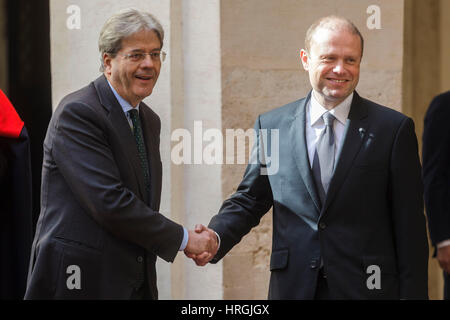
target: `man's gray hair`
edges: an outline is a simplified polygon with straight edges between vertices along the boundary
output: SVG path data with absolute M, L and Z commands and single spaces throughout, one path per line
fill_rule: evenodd
M 100 33 L 98 44 L 99 48 L 101 63 L 100 71 L 104 72 L 103 55 L 106 53 L 114 58 L 121 49 L 123 39 L 128 37 L 139 31 L 146 30 L 153 30 L 159 38 L 162 49 L 164 37 L 164 31 L 159 21 L 152 15 L 150 13 L 144 12 L 134 8 L 128 8 L 118 12 L 109 18 L 104 25 Z

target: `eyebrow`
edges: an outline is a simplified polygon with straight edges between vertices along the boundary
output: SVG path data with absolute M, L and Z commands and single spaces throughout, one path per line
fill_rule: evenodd
M 319 59 L 322 59 L 328 57 L 334 57 L 337 55 L 335 54 L 323 54 L 319 56 Z
M 141 49 L 134 49 L 129 52 L 131 53 L 138 53 L 145 52 L 145 50 Z M 163 49 L 159 48 L 154 48 L 156 49 L 152 49 L 150 52 L 160 51 Z
M 324 54 L 319 56 L 319 59 L 321 59 L 329 57 L 334 57 L 338 56 L 335 54 L 331 54 L 332 53 L 328 54 Z M 358 59 L 358 57 L 356 56 L 350 55 L 346 55 L 345 54 L 344 59 L 350 59 L 348 58 L 354 59 Z

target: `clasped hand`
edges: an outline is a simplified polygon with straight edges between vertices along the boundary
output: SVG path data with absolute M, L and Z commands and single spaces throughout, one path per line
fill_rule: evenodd
M 200 224 L 195 225 L 195 230 L 188 230 L 189 236 L 187 245 L 184 251 L 187 257 L 192 258 L 198 266 L 204 266 L 214 257 L 217 252 L 218 248 L 218 240 L 216 235 L 214 231 Z
M 441 268 L 448 274 L 450 274 L 450 246 L 443 246 L 445 247 L 438 248 L 437 251 L 437 255 L 436 257 L 438 261 Z

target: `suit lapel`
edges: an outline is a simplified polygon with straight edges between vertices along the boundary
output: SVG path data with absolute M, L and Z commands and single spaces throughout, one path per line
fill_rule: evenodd
M 141 166 L 134 136 L 128 121 L 124 113 L 122 108 L 115 97 L 107 82 L 106 77 L 102 75 L 94 81 L 94 85 L 98 93 L 101 104 L 109 111 L 109 118 L 120 138 L 120 143 L 124 152 L 131 163 L 138 185 L 141 197 L 145 195 L 145 181 Z M 147 196 L 142 199 L 146 199 L 149 197 Z
M 320 201 L 312 175 L 311 168 L 308 156 L 308 150 L 306 140 L 306 107 L 310 101 L 311 93 L 306 98 L 300 101 L 297 111 L 292 121 L 289 134 L 289 141 L 292 141 L 293 145 L 293 151 L 297 166 L 298 169 L 302 177 L 304 183 L 319 213 L 321 206 Z
M 343 145 L 340 153 L 335 171 L 331 180 L 324 206 L 322 212 L 323 215 L 338 192 L 343 182 L 347 176 L 348 172 L 352 165 L 355 157 L 359 151 L 363 142 L 368 131 L 367 112 L 367 107 L 357 93 L 355 91 L 346 125 Z

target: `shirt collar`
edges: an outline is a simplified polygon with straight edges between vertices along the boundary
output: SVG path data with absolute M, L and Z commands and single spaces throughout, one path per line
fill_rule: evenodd
M 109 81 L 107 81 L 111 89 L 117 100 L 121 106 L 125 114 L 126 113 L 129 111 L 134 109 L 139 111 L 139 102 L 138 105 L 136 107 L 132 107 L 131 104 L 121 97 L 113 87 Z
M 354 93 L 352 92 L 347 98 L 331 110 L 330 109 L 330 113 L 334 115 L 336 119 L 344 125 L 348 117 Z M 323 114 L 329 111 L 321 105 L 316 99 L 313 92 L 311 93 L 310 114 L 311 126 L 315 125 L 318 120 L 322 118 Z

